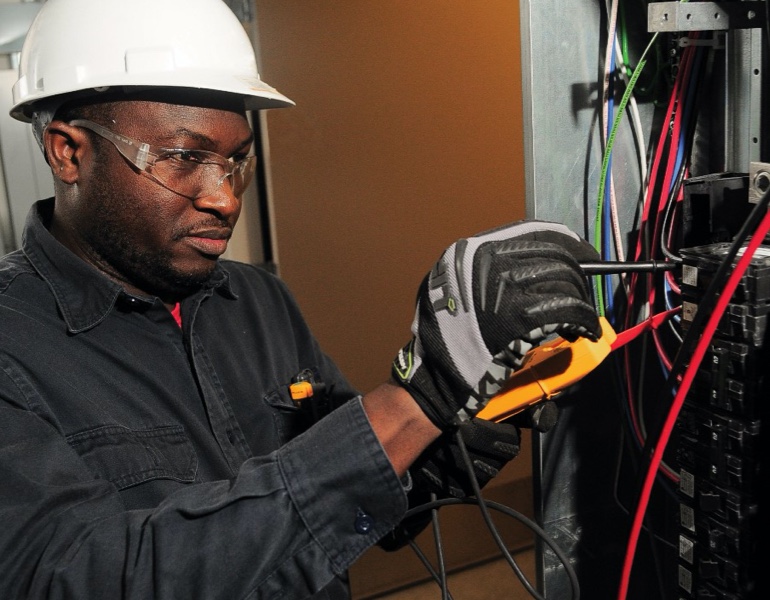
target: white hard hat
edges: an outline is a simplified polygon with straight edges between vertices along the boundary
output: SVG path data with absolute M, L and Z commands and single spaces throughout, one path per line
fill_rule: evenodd
M 38 13 L 27 34 L 20 57 L 19 78 L 13 87 L 13 105 L 10 112 L 14 118 L 27 122 L 33 120 L 36 104 L 50 105 L 52 101 L 66 99 L 70 93 L 97 93 L 110 89 L 167 87 L 177 87 L 219 91 L 243 96 L 246 110 L 292 106 L 292 101 L 262 81 L 259 76 L 253 46 L 241 23 L 223 0 L 47 0 Z

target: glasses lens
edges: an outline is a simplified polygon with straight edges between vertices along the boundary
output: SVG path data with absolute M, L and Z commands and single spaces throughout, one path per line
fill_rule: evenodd
M 240 197 L 252 179 L 256 166 L 256 156 L 250 156 L 234 163 L 214 153 L 203 151 L 179 151 L 159 157 L 147 171 L 170 189 L 182 195 L 192 198 L 197 198 L 213 194 L 228 180 L 233 195 Z
M 234 164 L 232 173 L 231 182 L 233 194 L 239 197 L 243 194 L 250 183 L 255 173 L 257 161 L 257 156 L 250 156 Z

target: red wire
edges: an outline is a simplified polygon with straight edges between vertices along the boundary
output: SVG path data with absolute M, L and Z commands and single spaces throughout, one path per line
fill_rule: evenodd
M 674 275 L 669 270 L 664 276 L 668 282 L 671 289 L 675 294 L 679 295 L 681 294 L 681 290 L 678 284 L 675 279 Z
M 680 83 L 677 89 L 677 98 L 672 127 L 671 138 L 672 139 L 666 168 L 661 187 L 653 228 L 650 258 L 654 259 L 662 233 L 663 220 L 660 215 L 665 211 L 674 179 L 682 127 L 684 107 L 688 90 L 686 84 L 689 80 L 694 60 L 694 46 L 688 46 L 683 53 L 677 79 Z M 648 305 L 653 306 L 655 301 L 656 289 L 652 282 L 652 274 L 647 275 L 649 294 Z
M 615 342 L 611 345 L 611 349 L 615 350 L 624 346 L 636 338 L 642 333 L 651 330 L 656 337 L 657 342 L 657 330 L 670 318 L 681 311 L 681 307 L 677 307 L 654 315 L 631 328 L 618 333 Z M 636 417 L 636 411 L 632 409 L 631 413 L 633 430 L 639 445 L 644 446 L 646 439 L 644 434 Z M 675 483 L 679 481 L 678 475 L 671 471 L 664 463 L 660 471 L 670 480 Z M 628 365 L 627 359 L 630 353 L 625 352 L 626 365 Z
M 662 129 L 651 171 L 634 255 L 636 260 L 640 260 L 645 228 L 652 228 L 652 242 L 650 248 L 650 258 L 654 258 L 658 239 L 661 234 L 662 224 L 661 214 L 665 209 L 676 163 L 681 128 L 683 107 L 687 92 L 685 84 L 689 78 L 693 62 L 693 51 L 687 47 L 683 53 L 679 71 L 675 79 L 668 105 L 666 123 L 671 125 Z M 626 393 L 628 400 L 628 409 L 632 428 L 640 444 L 644 444 L 644 436 L 635 407 L 632 377 L 626 377 Z M 650 223 L 650 216 L 657 176 L 663 157 L 666 139 L 669 134 L 668 155 L 657 208 Z M 628 299 L 628 311 L 625 316 L 625 327 L 630 328 L 638 279 L 637 273 L 633 273 L 630 280 Z M 671 362 L 666 353 L 657 332 L 653 332 L 654 343 L 666 369 L 671 369 Z M 648 302 L 651 312 L 655 302 L 655 288 L 652 282 L 652 274 L 646 277 L 648 295 Z M 624 352 L 624 363 L 627 373 L 631 373 L 631 358 L 630 353 L 627 348 Z
M 663 344 L 663 342 L 658 332 L 653 330 L 652 334 L 654 343 L 660 360 L 665 367 L 666 371 L 670 371 L 672 367 L 672 362 L 669 357 Z
M 630 375 L 631 371 L 631 364 L 630 351 L 627 347 L 624 351 L 624 366 L 625 370 L 628 375 L 626 378 L 626 392 L 629 416 L 630 418 L 633 431 L 640 446 L 644 446 L 644 436 L 640 426 L 635 407 L 633 384 L 632 379 Z
M 724 289 L 720 294 L 716 305 L 710 316 L 684 375 L 668 414 L 649 464 L 630 533 L 619 589 L 618 600 L 626 600 L 631 571 L 639 536 L 655 478 L 665 449 L 684 401 L 720 320 L 736 288 L 747 268 L 757 248 L 770 230 L 770 210 L 764 217 L 730 276 Z
M 650 248 L 650 258 L 654 258 L 662 224 L 661 213 L 665 210 L 677 157 L 683 111 L 687 90 L 684 84 L 689 80 L 693 62 L 694 46 L 689 46 L 683 51 L 679 70 L 673 84 L 666 115 L 666 126 L 662 128 L 651 170 L 639 231 L 637 238 L 634 259 L 640 261 L 642 253 L 642 241 L 644 237 L 644 228 L 652 226 L 652 242 Z M 668 156 L 657 209 L 650 224 L 650 216 L 657 177 L 662 160 L 667 137 L 669 138 Z M 638 274 L 632 273 L 630 282 L 628 307 L 633 307 L 633 300 Z M 654 301 L 655 293 L 651 274 L 646 277 L 648 284 L 650 307 Z M 626 316 L 626 326 L 629 326 L 633 311 L 629 310 Z M 697 33 L 690 36 L 697 37 Z
M 674 81 L 666 113 L 665 126 L 661 128 L 661 132 L 658 141 L 654 158 L 649 172 L 650 176 L 647 187 L 646 197 L 643 206 L 642 215 L 640 223 L 639 234 L 636 240 L 636 246 L 634 256 L 634 260 L 640 260 L 642 255 L 642 245 L 644 237 L 644 228 L 648 225 L 650 214 L 650 209 L 653 203 L 653 197 L 656 187 L 657 178 L 664 151 L 667 147 L 667 138 L 669 138 L 670 128 L 668 125 L 671 121 L 675 114 L 675 109 L 679 95 L 679 90 L 681 81 L 678 75 Z M 633 273 L 631 277 L 632 281 L 636 281 L 638 274 Z
M 668 145 L 669 127 L 665 126 L 661 130 L 654 157 L 651 167 L 646 196 L 642 208 L 642 215 L 639 228 L 634 255 L 634 260 L 640 260 L 643 253 L 642 247 L 645 236 L 645 231 L 649 225 L 650 211 L 653 201 L 657 178 L 664 152 Z M 633 431 L 640 443 L 644 443 L 643 436 L 634 405 L 634 393 L 632 379 L 629 375 L 626 379 L 626 396 L 628 400 L 628 409 Z M 635 295 L 639 277 L 637 273 L 631 273 L 628 290 L 627 312 L 625 316 L 625 328 L 629 330 L 631 321 L 634 316 Z M 670 123 L 674 116 L 681 82 L 678 76 L 674 82 L 667 109 L 665 123 Z M 624 365 L 626 372 L 630 374 L 632 369 L 630 352 L 627 347 L 624 351 Z
M 651 330 L 654 332 L 666 321 L 681 310 L 681 306 L 653 315 L 636 325 L 623 331 L 618 333 L 616 339 L 610 347 L 613 351 L 627 345 L 630 342 L 646 331 Z M 645 438 L 638 420 L 636 412 L 633 407 L 632 402 L 629 402 L 630 406 L 629 409 L 633 431 L 640 446 L 644 446 Z M 624 357 L 626 372 L 630 372 L 629 368 L 629 353 L 626 348 L 624 352 Z M 630 390 L 630 382 L 628 386 Z
M 617 334 L 615 340 L 611 345 L 611 350 L 613 351 L 624 346 L 636 338 L 643 333 L 650 330 L 656 330 L 669 319 L 681 311 L 681 307 L 675 307 L 675 308 L 653 315 L 631 328 L 625 330 Z

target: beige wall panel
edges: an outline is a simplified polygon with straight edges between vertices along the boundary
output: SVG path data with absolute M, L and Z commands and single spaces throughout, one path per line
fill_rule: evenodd
M 513 0 L 256 0 L 262 76 L 298 104 L 292 109 L 267 111 L 278 265 L 321 343 L 357 387 L 365 391 L 388 377 L 390 360 L 409 337 L 417 286 L 445 247 L 457 239 L 525 216 L 520 53 L 518 3 Z M 406 584 L 427 575 L 408 549 L 385 556 L 375 547 L 351 571 L 356 599 Z M 497 551 L 488 533 L 473 519 L 449 510 L 441 527 L 448 540 L 447 561 L 452 568 L 491 558 Z M 492 497 L 531 515 L 531 457 L 527 435 L 522 453 L 487 490 Z M 511 522 L 500 524 L 513 548 L 532 542 L 531 534 Z
M 453 240 L 524 216 L 521 84 L 518 30 L 518 3 L 508 0 L 386 0 L 256 0 L 263 78 L 298 103 L 295 108 L 267 111 L 279 271 L 291 288 L 320 340 L 355 385 L 365 391 L 388 376 L 390 360 L 408 337 L 417 286 L 443 249 Z

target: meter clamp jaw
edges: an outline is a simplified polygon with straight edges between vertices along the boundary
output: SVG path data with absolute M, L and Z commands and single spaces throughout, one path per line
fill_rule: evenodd
M 601 364 L 611 351 L 617 336 L 606 318 L 600 317 L 602 336 L 596 342 L 583 337 L 571 343 L 560 337 L 544 343 L 533 349 L 525 356 L 522 367 L 511 376 L 501 390 L 476 416 L 490 421 L 501 422 L 527 409 L 540 402 L 551 399 L 562 391 L 577 382 Z

